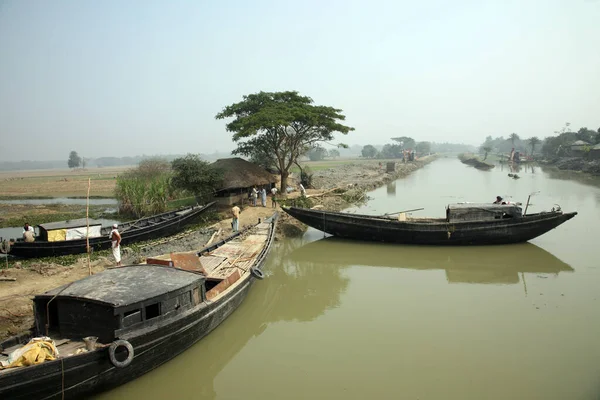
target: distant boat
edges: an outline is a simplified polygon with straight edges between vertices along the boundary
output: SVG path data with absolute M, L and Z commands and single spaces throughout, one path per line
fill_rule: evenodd
M 9 255 L 25 258 L 37 258 L 87 253 L 87 245 L 86 241 L 87 225 L 86 218 L 48 223 L 38 225 L 39 233 L 34 242 L 25 242 L 22 238 L 10 243 Z M 156 239 L 175 234 L 181 231 L 187 226 L 198 221 L 201 214 L 216 203 L 212 202 L 205 205 L 188 207 L 119 224 L 119 232 L 122 238 L 121 245 L 127 245 L 137 242 Z M 92 250 L 102 250 L 111 248 L 111 241 L 109 237 L 111 226 L 102 226 L 101 222 L 89 219 L 89 245 Z
M 132 380 L 167 362 L 190 347 L 213 330 L 239 307 L 247 295 L 254 281 L 264 277 L 261 269 L 266 260 L 274 239 L 277 217 L 277 212 L 272 217 L 243 232 L 239 232 L 198 252 L 176 253 L 148 259 L 146 264 L 112 268 L 34 297 L 35 326 L 31 332 L 26 332 L 0 343 L 0 389 L 0 399 L 68 399 L 87 398 L 92 394 L 112 388 Z M 15 351 L 29 348 L 39 351 L 37 356 L 51 354 L 36 365 L 18 366 L 23 360 Z
M 551 211 L 524 215 L 520 206 L 516 204 L 490 204 L 463 203 L 446 206 L 446 218 L 411 218 L 401 213 L 397 219 L 385 216 L 362 215 L 285 206 L 281 208 L 288 214 L 309 226 L 332 235 L 351 239 L 406 244 L 439 245 L 473 245 L 506 244 L 525 242 L 543 234 L 574 217 L 578 212 L 564 213 L 559 208 Z

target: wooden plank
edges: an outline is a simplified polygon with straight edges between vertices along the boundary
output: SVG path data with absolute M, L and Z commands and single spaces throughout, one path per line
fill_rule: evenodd
M 174 267 L 185 270 L 190 271 L 199 271 L 206 275 L 206 270 L 204 269 L 201 261 L 197 254 L 193 253 L 171 253 L 171 258 Z
M 218 269 L 218 267 L 226 261 L 226 257 L 212 256 L 203 256 L 200 258 L 205 271 L 210 275 L 212 270 Z
M 241 278 L 240 272 L 236 270 L 224 279 L 218 284 L 206 293 L 206 297 L 209 301 L 224 291 L 234 283 Z

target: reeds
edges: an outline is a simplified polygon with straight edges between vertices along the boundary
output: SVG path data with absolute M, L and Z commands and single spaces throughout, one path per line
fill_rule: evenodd
M 160 174 L 149 177 L 141 175 L 136 170 L 132 170 L 117 177 L 115 195 L 119 202 L 119 213 L 132 215 L 137 218 L 160 213 L 167 211 L 168 201 L 173 195 L 170 183 L 171 174 L 167 172 L 161 172 Z

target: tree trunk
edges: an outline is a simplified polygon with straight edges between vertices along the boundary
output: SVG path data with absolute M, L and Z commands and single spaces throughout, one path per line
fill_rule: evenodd
M 285 170 L 281 172 L 281 182 L 280 191 L 282 195 L 287 193 L 286 189 L 287 187 L 287 181 L 289 174 L 289 172 Z

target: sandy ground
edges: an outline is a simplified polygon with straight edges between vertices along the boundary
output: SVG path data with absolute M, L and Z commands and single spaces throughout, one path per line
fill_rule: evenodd
M 86 258 L 81 258 L 74 265 L 63 266 L 42 261 L 33 263 L 27 268 L 21 268 L 19 262 L 11 262 L 11 268 L 0 270 L 0 277 L 17 278 L 14 282 L 0 281 L 0 340 L 29 328 L 33 323 L 31 298 L 35 295 L 89 275 L 89 271 Z M 315 188 L 307 190 L 307 196 L 324 208 L 338 210 L 348 206 L 340 196 L 317 196 L 334 188 L 351 188 L 355 190 L 369 190 L 406 175 L 428 163 L 435 158 L 428 158 L 423 160 L 407 164 L 397 163 L 395 171 L 391 173 L 385 172 L 385 162 L 381 167 L 378 161 L 354 163 L 350 163 L 314 172 L 313 184 Z M 142 247 L 123 248 L 123 264 L 129 264 L 144 261 L 146 257 L 175 252 L 197 250 L 205 246 L 211 238 L 216 241 L 232 234 L 230 214 L 226 209 L 222 221 L 203 229 L 185 232 L 170 239 L 157 241 Z M 276 209 L 281 212 L 278 227 L 278 236 L 303 233 L 305 226 L 281 211 L 279 204 L 274 210 L 269 196 L 266 207 L 244 207 L 240 215 L 240 228 L 257 223 L 259 218 L 264 219 L 272 215 Z M 97 273 L 114 264 L 112 257 L 100 257 L 91 263 L 92 272 Z M 300 196 L 297 191 L 289 194 L 288 199 Z M 294 186 L 298 182 L 291 176 L 290 185 Z

